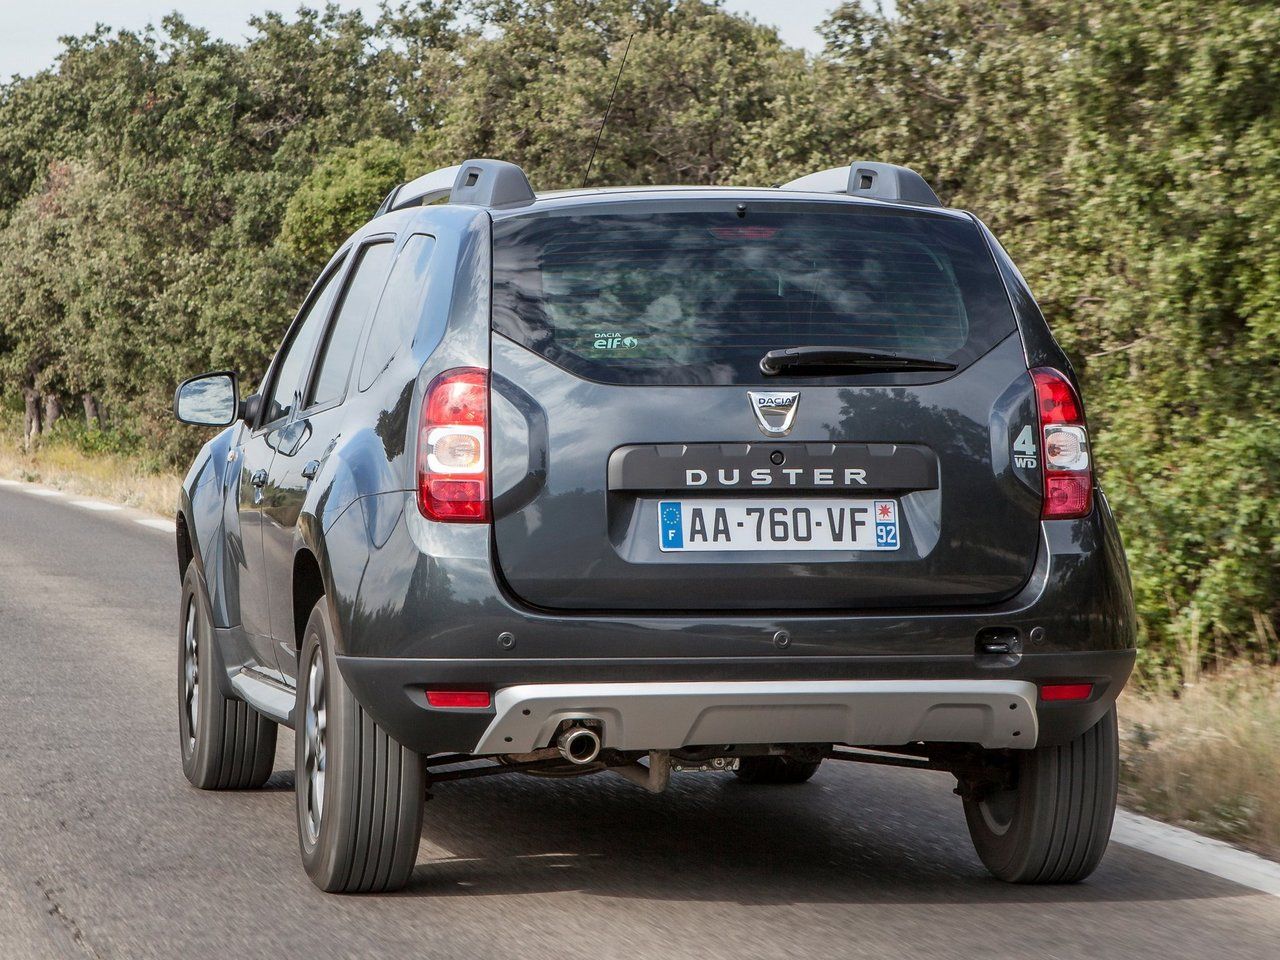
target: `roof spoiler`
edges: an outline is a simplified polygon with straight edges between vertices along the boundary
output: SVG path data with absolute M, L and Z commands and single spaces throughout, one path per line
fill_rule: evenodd
M 470 204 L 486 207 L 508 207 L 533 203 L 535 196 L 528 179 L 521 167 L 515 164 L 495 159 L 470 159 L 461 164 L 436 170 L 394 188 L 383 201 L 375 213 L 375 217 L 397 210 L 424 205 L 446 198 L 449 203 Z
M 835 167 L 798 178 L 782 185 L 782 189 L 827 193 L 837 193 L 883 200 L 938 206 L 943 205 L 927 182 L 916 172 L 906 167 L 871 161 L 855 161 L 846 167 Z

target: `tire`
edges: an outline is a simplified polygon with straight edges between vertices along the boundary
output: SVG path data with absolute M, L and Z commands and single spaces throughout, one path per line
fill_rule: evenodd
M 394 741 L 368 716 L 347 687 L 337 668 L 333 644 L 334 634 L 325 601 L 322 597 L 309 616 L 299 660 L 295 747 L 297 827 L 303 866 L 315 885 L 326 892 L 384 892 L 398 890 L 406 884 L 415 866 L 421 831 L 426 785 L 422 757 Z
M 223 667 L 213 636 L 211 608 L 203 581 L 194 562 L 188 564 L 183 581 L 178 643 L 178 695 L 180 746 L 184 774 L 193 785 L 202 789 L 244 789 L 261 787 L 272 774 L 277 740 L 277 725 L 244 702 L 226 697 L 217 678 Z
M 972 841 L 981 861 L 995 877 L 1012 883 L 1063 884 L 1081 881 L 1097 867 L 1108 845 L 1116 806 L 1118 779 L 1118 736 L 1115 706 L 1092 728 L 1066 745 L 1039 747 L 1031 751 L 1015 751 L 1014 788 L 963 802 Z
M 734 772 L 738 779 L 747 784 L 776 785 L 801 784 L 806 782 L 815 775 L 821 764 L 821 760 L 805 762 L 784 756 L 750 756 L 741 758 L 738 767 Z

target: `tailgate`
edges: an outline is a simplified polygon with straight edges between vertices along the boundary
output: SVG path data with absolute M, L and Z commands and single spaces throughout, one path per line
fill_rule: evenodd
M 784 203 L 740 217 L 722 202 L 617 214 L 612 211 L 521 217 L 495 223 L 494 332 L 492 338 L 492 455 L 495 560 L 511 591 L 533 606 L 580 610 L 834 610 L 989 604 L 1014 594 L 1030 576 L 1039 541 L 1039 480 L 1012 464 L 1011 445 L 1024 426 L 1035 424 L 1032 386 L 1006 297 L 975 228 L 954 218 L 920 218 Z M 767 349 L 834 344 L 925 354 L 957 363 L 956 373 L 880 373 L 840 376 L 765 376 L 758 359 Z

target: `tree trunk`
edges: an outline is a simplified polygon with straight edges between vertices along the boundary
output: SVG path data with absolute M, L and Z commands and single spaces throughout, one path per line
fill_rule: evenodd
M 36 389 L 29 387 L 24 387 L 23 391 L 25 404 L 23 437 L 24 435 L 24 446 L 29 449 L 33 442 L 39 436 L 41 429 L 41 418 L 40 395 Z
M 104 426 L 103 410 L 96 396 L 91 393 L 86 393 L 82 395 L 86 424 L 91 427 L 96 426 L 100 427 Z
M 44 397 L 44 419 L 40 429 L 43 434 L 51 431 L 55 422 L 59 419 L 63 411 L 62 403 L 57 395 L 53 393 L 47 393 Z

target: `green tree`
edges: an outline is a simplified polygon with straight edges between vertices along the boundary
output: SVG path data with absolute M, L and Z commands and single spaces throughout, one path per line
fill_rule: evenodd
M 395 186 L 409 177 L 404 147 L 389 140 L 374 138 L 336 151 L 319 163 L 293 194 L 285 210 L 281 231 L 281 243 L 316 269 L 324 264 L 346 236 L 365 223 L 382 198 Z
M 815 57 L 784 47 L 773 31 L 703 0 L 419 0 L 385 7 L 375 22 L 333 7 L 254 19 L 244 43 L 223 42 L 175 15 L 144 31 L 99 30 L 68 40 L 50 69 L 0 86 L 0 388 L 37 432 L 61 406 L 89 396 L 158 455 L 180 460 L 194 440 L 167 416 L 173 383 L 193 370 L 226 366 L 259 376 L 318 268 L 396 182 L 479 155 L 520 162 L 539 190 L 581 186 L 617 80 L 617 95 L 592 168 L 591 183 L 773 183 L 862 157 L 905 163 L 923 172 L 946 202 L 973 210 L 995 229 L 1020 265 L 1085 384 L 1097 463 L 1126 538 L 1150 660 L 1221 650 L 1275 657 L 1280 598 L 1280 462 L 1272 441 L 1280 417 L 1280 9 L 1270 0 L 898 0 L 892 11 L 846 2 L 825 23 L 826 49 Z
M 800 53 L 784 50 L 775 33 L 699 0 L 560 0 L 552 3 L 494 0 L 477 4 L 475 14 L 483 30 L 468 36 L 459 53 L 465 65 L 451 88 L 438 147 L 449 156 L 500 156 L 522 164 L 539 190 L 580 187 L 616 81 L 617 95 L 592 168 L 591 183 L 719 183 L 731 175 L 746 127 L 764 116 L 771 101 L 777 61 L 804 62 Z M 629 39 L 630 47 L 620 81 L 617 76 Z

